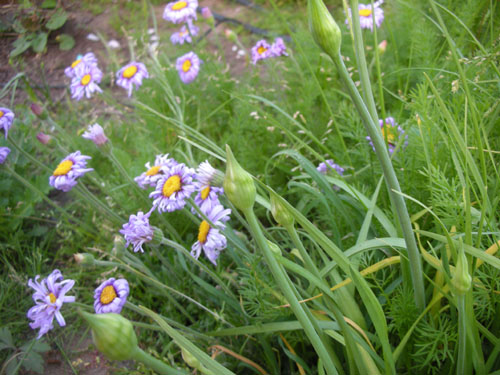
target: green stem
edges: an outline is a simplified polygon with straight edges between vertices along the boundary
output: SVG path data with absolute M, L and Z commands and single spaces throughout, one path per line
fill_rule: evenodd
M 339 374 L 332 359 L 336 356 L 333 351 L 327 348 L 327 344 L 320 336 L 322 333 L 315 319 L 308 315 L 305 310 L 307 307 L 300 304 L 297 298 L 295 289 L 276 259 L 269 246 L 266 239 L 263 234 L 259 225 L 258 221 L 252 208 L 243 211 L 249 225 L 251 233 L 264 255 L 266 261 L 276 281 L 294 313 L 304 330 L 315 350 L 325 367 L 328 374 Z
M 90 192 L 82 183 L 77 185 L 75 190 L 88 202 L 93 204 L 93 205 L 104 213 L 108 215 L 109 218 L 113 218 L 118 224 L 124 223 L 124 219 L 122 218 L 108 207 Z
M 456 375 L 466 375 L 466 362 L 468 354 L 467 353 L 467 321 L 465 303 L 465 295 L 457 295 L 457 304 L 459 323 L 459 344 L 457 360 L 457 366 Z
M 383 170 L 385 180 L 396 209 L 397 215 L 406 243 L 410 265 L 410 269 L 416 306 L 422 311 L 425 306 L 425 293 L 421 260 L 411 225 L 411 222 L 396 174 L 393 167 L 381 132 L 379 127 L 373 119 L 355 86 L 343 62 L 340 53 L 330 55 L 338 69 L 340 75 L 343 80 L 354 103 L 364 123 L 366 130 L 372 140 L 378 158 Z
M 138 347 L 135 352 L 133 356 L 135 360 L 142 363 L 153 370 L 157 373 L 161 375 L 187 375 L 186 372 L 175 369 L 161 361 L 155 358 L 148 354 Z

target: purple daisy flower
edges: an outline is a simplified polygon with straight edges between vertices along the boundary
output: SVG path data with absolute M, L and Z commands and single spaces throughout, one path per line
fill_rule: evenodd
M 92 66 L 97 67 L 98 60 L 92 52 L 90 52 L 84 55 L 78 55 L 76 59 L 70 66 L 66 68 L 64 72 L 67 77 L 72 78 L 76 76 L 81 76 L 82 69 L 86 66 Z
M 144 64 L 139 62 L 131 62 L 120 69 L 116 74 L 116 84 L 128 90 L 128 96 L 131 96 L 134 85 L 137 90 L 142 84 L 142 80 L 145 78 L 149 78 L 148 72 Z
M 226 209 L 221 205 L 215 205 L 207 215 L 208 219 L 214 224 L 213 228 L 207 221 L 203 220 L 199 227 L 197 239 L 198 239 L 192 246 L 191 254 L 194 258 L 198 259 L 203 249 L 206 257 L 215 265 L 220 253 L 227 245 L 227 241 L 225 236 L 219 231 L 225 229 L 225 225 L 224 222 L 228 220 L 228 217 L 231 212 L 231 209 Z
M 66 296 L 66 294 L 74 285 L 75 281 L 69 279 L 62 281 L 63 277 L 60 271 L 55 269 L 50 275 L 39 283 L 38 281 L 39 275 L 36 276 L 34 282 L 30 278 L 27 285 L 35 290 L 35 292 L 32 297 L 36 304 L 28 311 L 27 316 L 32 321 L 29 326 L 33 329 L 39 328 L 38 339 L 53 328 L 53 319 L 55 317 L 60 326 L 65 326 L 65 321 L 60 311 L 61 308 L 64 303 L 70 303 L 75 301 L 75 296 Z
M 168 3 L 164 10 L 163 17 L 166 20 L 171 22 L 175 24 L 184 23 L 192 19 L 197 19 L 196 10 L 198 6 L 198 0 L 180 0 Z
M 163 155 L 157 155 L 153 167 L 148 161 L 145 165 L 147 171 L 142 173 L 141 175 L 134 178 L 137 183 L 142 189 L 146 189 L 148 186 L 155 187 L 158 180 L 160 178 L 164 175 L 164 171 L 169 169 L 178 164 L 173 158 L 168 158 L 169 154 L 168 153 Z
M 252 64 L 256 64 L 258 60 L 266 59 L 273 56 L 271 50 L 271 46 L 268 42 L 264 40 L 259 40 L 251 50 L 252 58 Z
M 88 98 L 90 98 L 94 92 L 103 92 L 98 85 L 102 78 L 102 71 L 96 66 L 85 65 L 79 73 L 73 77 L 70 88 L 71 88 L 71 94 L 73 99 L 80 100 L 85 96 Z
M 183 82 L 187 84 L 193 81 L 196 77 L 198 75 L 201 61 L 195 53 L 191 51 L 184 55 L 178 58 L 176 62 L 176 69 L 178 70 L 180 78 Z
M 83 133 L 81 137 L 92 140 L 97 146 L 100 146 L 108 142 L 108 138 L 105 136 L 103 128 L 97 123 L 88 126 L 88 130 Z
M 5 137 L 6 139 L 8 135 L 8 131 L 11 127 L 13 123 L 15 115 L 14 114 L 10 109 L 2 107 L 0 107 L 0 128 L 4 128 L 3 129 L 5 133 Z
M 49 180 L 50 185 L 57 189 L 67 192 L 71 190 L 77 183 L 77 179 L 84 175 L 84 174 L 94 170 L 91 168 L 86 168 L 87 160 L 92 158 L 89 156 L 81 155 L 80 151 L 76 151 L 65 158 L 61 161 L 50 177 Z
M 149 222 L 150 211 L 149 213 L 145 214 L 140 210 L 136 215 L 130 215 L 129 222 L 123 225 L 123 229 L 119 231 L 124 237 L 126 241 L 126 248 L 130 244 L 132 244 L 134 248 L 134 252 L 144 252 L 143 247 L 142 249 L 143 244 L 149 242 L 153 239 L 154 231 Z
M 208 185 L 204 186 L 198 183 L 197 182 L 197 187 L 198 192 L 194 199 L 194 203 L 198 206 L 205 215 L 215 206 L 220 204 L 219 199 L 219 195 L 223 194 L 223 188 L 215 187 Z M 193 207 L 191 211 L 194 214 L 196 214 L 196 211 Z
M 384 19 L 384 14 L 383 10 L 380 6 L 383 4 L 383 0 L 379 0 L 373 4 L 373 9 L 371 4 L 358 4 L 358 10 L 360 22 L 360 27 L 362 28 L 369 29 L 373 32 L 373 13 L 374 15 L 376 27 L 380 27 Z M 348 11 L 349 13 L 349 17 L 351 17 L 351 11 L 350 7 Z M 348 20 L 346 20 L 345 24 L 349 24 Z
M 286 51 L 286 46 L 282 38 L 278 37 L 271 46 L 270 49 L 271 53 L 271 57 L 288 56 L 288 54 Z
M 176 32 L 171 35 L 170 39 L 173 45 L 177 44 L 181 45 L 185 43 L 192 43 L 192 37 L 198 35 L 200 29 L 196 26 L 193 24 L 191 20 L 188 20 L 187 25 L 183 25 L 180 30 L 179 32 Z
M 327 162 L 325 163 L 321 162 L 317 168 L 318 171 L 323 174 L 327 174 L 328 171 L 332 169 L 336 171 L 338 174 L 342 176 L 345 169 L 341 167 L 337 164 L 331 159 L 329 159 L 325 161 Z
M 115 280 L 115 278 L 110 278 L 102 283 L 95 291 L 94 296 L 94 307 L 96 314 L 111 313 L 119 314 L 121 311 L 126 301 L 130 291 L 128 283 L 126 279 L 121 279 Z
M 195 191 L 195 187 L 193 180 L 195 173 L 193 169 L 189 168 L 182 163 L 179 163 L 168 170 L 164 169 L 164 175 L 157 181 L 156 190 L 151 193 L 150 197 L 154 199 L 153 203 L 153 207 L 158 209 L 159 213 L 170 212 L 181 209 L 186 205 L 186 199 Z
M 404 140 L 403 149 L 408 145 L 408 135 L 405 135 L 405 132 L 402 127 L 398 125 L 393 117 L 389 117 L 384 120 L 379 120 L 379 123 L 384 141 L 388 144 L 388 149 L 390 154 L 393 154 L 400 139 L 404 136 Z M 371 139 L 368 135 L 366 138 L 374 151 L 376 150 Z
M 6 160 L 11 151 L 8 147 L 0 147 L 0 164 L 3 164 Z

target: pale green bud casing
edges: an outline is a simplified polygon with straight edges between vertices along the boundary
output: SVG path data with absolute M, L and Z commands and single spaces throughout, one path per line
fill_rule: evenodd
M 308 11 L 309 27 L 315 41 L 323 50 L 325 52 L 332 57 L 332 58 L 340 53 L 341 39 L 341 32 L 339 27 L 324 4 L 322 0 L 308 0 Z
M 454 274 L 451 281 L 454 293 L 457 295 L 464 295 L 470 290 L 472 282 L 472 278 L 468 271 L 468 264 L 467 259 L 462 246 L 460 246 L 458 256 L 457 262 Z
M 223 186 L 225 194 L 234 206 L 244 212 L 252 208 L 254 204 L 256 196 L 256 188 L 252 176 L 241 167 L 235 158 L 229 146 L 226 144 L 226 171 Z
M 279 256 L 282 255 L 281 248 L 280 250 L 279 246 L 272 242 L 268 240 L 267 239 L 267 243 L 271 251 L 275 256 Z
M 77 264 L 85 266 L 90 266 L 94 265 L 95 261 L 95 259 L 93 255 L 88 253 L 76 253 L 78 254 L 74 254 L 74 259 Z
M 125 245 L 126 243 L 125 239 L 121 236 L 119 235 L 115 235 L 114 240 L 113 249 L 112 247 L 111 254 L 116 257 L 121 258 L 124 254 L 126 249 Z
M 286 228 L 292 226 L 294 223 L 294 219 L 288 210 L 279 200 L 277 196 L 272 192 L 270 196 L 271 212 L 276 222 Z
M 131 322 L 122 316 L 114 313 L 100 314 L 92 314 L 81 311 L 79 312 L 91 327 L 92 331 L 93 340 L 98 350 L 112 360 L 126 360 L 133 359 L 137 350 L 137 338 Z

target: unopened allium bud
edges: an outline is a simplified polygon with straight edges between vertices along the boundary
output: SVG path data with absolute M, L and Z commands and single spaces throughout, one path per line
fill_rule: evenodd
M 270 198 L 271 208 L 271 212 L 276 222 L 286 228 L 293 225 L 294 221 L 293 217 L 287 208 L 283 205 L 275 194 L 271 192 Z
M 462 245 L 460 245 L 459 252 L 457 257 L 457 261 L 453 277 L 452 276 L 451 282 L 453 290 L 456 295 L 463 295 L 467 293 L 471 286 L 472 282 L 471 276 L 468 271 L 468 263 Z
M 242 211 L 245 211 L 252 208 L 256 197 L 256 188 L 252 176 L 241 167 L 235 158 L 229 146 L 226 144 L 226 171 L 223 185 L 225 194 L 228 198 L 236 207 Z
M 45 145 L 49 143 L 50 142 L 52 137 L 51 136 L 46 134 L 42 132 L 39 132 L 36 136 L 37 140 L 41 143 Z
M 322 0 L 308 0 L 308 11 L 309 27 L 315 41 L 323 50 L 325 52 L 332 57 L 340 53 L 341 39 L 341 32 L 337 24 L 324 4 Z
M 122 316 L 116 313 L 96 314 L 92 314 L 80 311 L 81 316 L 89 323 L 92 330 L 93 341 L 99 351 L 112 360 L 126 360 L 133 359 L 137 348 L 137 338 L 131 322 Z
M 92 254 L 86 253 L 77 253 L 75 254 L 74 255 L 74 259 L 77 264 L 86 266 L 90 266 L 94 264 L 95 260 L 94 256 Z

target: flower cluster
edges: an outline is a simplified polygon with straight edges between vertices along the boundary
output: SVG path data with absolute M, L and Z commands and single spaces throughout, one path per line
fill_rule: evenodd
M 65 320 L 60 310 L 65 303 L 71 303 L 75 302 L 75 296 L 68 296 L 66 295 L 73 287 L 76 281 L 69 279 L 64 280 L 61 272 L 56 268 L 50 275 L 39 282 L 40 275 L 36 276 L 34 280 L 29 279 L 28 286 L 34 290 L 33 299 L 35 305 L 28 310 L 27 317 L 32 321 L 29 326 L 33 329 L 39 329 L 37 339 L 40 339 L 46 333 L 54 328 L 53 323 L 54 317 L 62 328 L 66 324 Z M 110 278 L 104 282 L 95 290 L 94 297 L 94 307 L 97 314 L 106 313 L 120 313 L 126 301 L 129 294 L 129 285 L 126 279 L 115 280 L 115 278 Z
M 387 143 L 389 152 L 392 155 L 396 149 L 398 142 L 404 137 L 403 149 L 408 145 L 408 136 L 400 125 L 398 125 L 393 117 L 388 117 L 384 121 L 380 119 L 379 123 L 384 141 Z M 366 138 L 374 151 L 375 151 L 374 145 L 370 137 L 368 135 Z
M 375 19 L 375 24 L 379 29 L 384 19 L 384 13 L 381 7 L 383 0 L 381 0 L 374 2 L 373 9 L 371 4 L 358 4 L 358 11 L 360 23 L 360 27 L 363 29 L 369 29 L 373 32 L 373 19 Z M 348 10 L 349 14 L 349 18 L 353 17 L 350 8 Z M 346 19 L 345 23 L 348 24 L 350 20 Z
M 72 98 L 78 101 L 85 97 L 90 98 L 94 92 L 103 92 L 98 85 L 102 78 L 103 74 L 97 65 L 97 59 L 93 53 L 88 53 L 84 55 L 78 55 L 76 60 L 71 65 L 65 69 L 65 73 L 71 80 L 71 84 L 70 86 Z
M 286 51 L 286 46 L 282 38 L 277 37 L 272 45 L 267 42 L 267 41 L 263 39 L 257 42 L 251 50 L 252 58 L 252 62 L 254 65 L 260 60 L 277 57 L 284 56 L 288 56 L 288 53 Z

